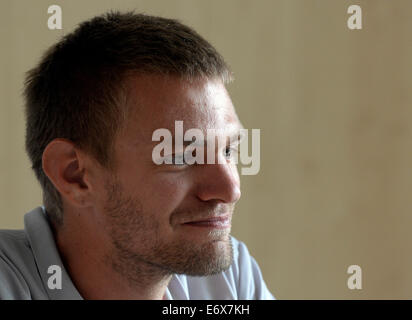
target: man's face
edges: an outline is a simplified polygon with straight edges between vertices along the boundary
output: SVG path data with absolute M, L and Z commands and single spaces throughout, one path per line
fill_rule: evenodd
M 230 158 L 224 159 L 223 163 L 209 164 L 179 165 L 168 164 L 156 165 L 152 159 L 152 149 L 160 142 L 151 140 L 155 129 L 166 128 L 174 135 L 175 120 L 182 120 L 184 129 L 199 128 L 206 138 L 206 129 L 219 129 L 220 134 L 231 136 L 237 134 L 241 126 L 225 87 L 220 80 L 198 80 L 190 82 L 175 77 L 153 76 L 142 76 L 132 78 L 129 83 L 128 104 L 130 111 L 125 124 L 115 141 L 115 157 L 116 167 L 114 173 L 102 170 L 101 187 L 96 194 L 97 211 L 102 213 L 100 223 L 110 237 L 112 243 L 111 262 L 114 268 L 130 278 L 134 278 L 132 270 L 138 271 L 142 263 L 166 274 L 175 273 L 193 275 L 206 275 L 218 273 L 228 268 L 232 260 L 232 249 L 229 236 L 232 214 L 236 203 L 240 197 L 240 185 L 237 167 Z M 228 148 L 220 149 L 216 146 L 215 157 L 227 157 Z

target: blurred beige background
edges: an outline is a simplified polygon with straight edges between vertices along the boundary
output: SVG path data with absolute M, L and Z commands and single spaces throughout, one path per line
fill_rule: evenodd
M 113 0 L 57 1 L 1 0 L 0 5 L 0 147 L 0 228 L 22 228 L 24 213 L 41 204 L 41 192 L 24 151 L 24 123 L 21 93 L 24 73 L 36 63 L 45 49 L 84 20 L 111 9 L 135 9 L 140 12 L 176 18 L 193 27 L 219 50 L 235 72 L 236 81 L 228 87 L 245 128 L 261 128 L 261 172 L 256 176 L 242 176 L 243 199 L 238 204 L 234 220 L 233 235 L 246 243 L 259 264 L 269 288 L 280 299 L 412 299 L 412 198 L 410 194 L 412 187 L 412 73 L 412 0 L 272 0 L 262 1 L 222 0 L 117 1 Z M 347 28 L 347 8 L 352 4 L 361 5 L 363 12 L 363 30 L 353 31 Z M 61 5 L 63 13 L 63 30 L 48 30 L 47 25 L 47 7 L 53 4 Z M 362 290 L 348 290 L 346 269 L 353 264 L 361 265 L 363 273 Z

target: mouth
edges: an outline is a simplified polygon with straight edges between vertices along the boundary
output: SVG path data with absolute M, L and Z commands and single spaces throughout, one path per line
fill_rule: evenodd
M 223 215 L 225 216 L 212 217 L 205 219 L 187 222 L 182 224 L 185 226 L 204 228 L 224 229 L 232 227 L 231 226 L 231 219 L 230 215 Z

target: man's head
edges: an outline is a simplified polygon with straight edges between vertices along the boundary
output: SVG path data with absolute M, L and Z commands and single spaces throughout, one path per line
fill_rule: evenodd
M 197 128 L 204 132 L 208 129 L 221 129 L 230 136 L 238 132 L 240 124 L 224 85 L 232 79 L 229 69 L 217 51 L 194 31 L 174 20 L 142 15 L 111 13 L 88 21 L 49 50 L 38 66 L 29 73 L 26 83 L 26 148 L 36 175 L 43 189 L 43 198 L 46 211 L 56 227 L 63 227 L 68 214 L 89 233 L 98 235 L 107 246 L 106 258 L 113 267 L 131 280 L 139 281 L 135 276 L 141 262 L 165 273 L 181 273 L 200 275 L 216 273 L 228 267 L 231 261 L 231 251 L 228 227 L 235 203 L 240 197 L 239 178 L 235 164 L 229 158 L 223 163 L 212 165 L 155 165 L 152 160 L 152 133 L 160 127 L 172 130 L 176 120 L 183 120 L 185 129 Z M 216 157 L 225 157 L 227 149 L 216 151 Z

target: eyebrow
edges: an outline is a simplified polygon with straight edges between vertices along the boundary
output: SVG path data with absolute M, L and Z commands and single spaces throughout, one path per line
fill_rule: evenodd
M 226 140 L 228 137 L 230 142 L 231 141 L 232 144 L 239 144 L 242 139 L 242 137 L 241 130 L 244 129 L 243 126 L 240 126 L 233 134 L 225 136 Z M 183 146 L 186 147 L 189 145 L 196 146 L 204 146 L 206 141 L 207 144 L 207 140 L 197 140 L 193 141 L 189 140 L 189 141 L 184 140 L 183 142 Z M 173 144 L 175 140 L 175 138 L 174 134 L 172 137 L 173 139 Z M 218 137 L 218 135 L 214 135 L 214 138 Z
M 228 132 L 232 131 L 235 132 L 230 135 L 226 135 L 225 134 L 226 138 L 230 138 L 231 144 L 231 145 L 238 144 L 243 140 L 244 134 L 243 136 L 241 130 L 245 130 L 244 126 L 239 122 L 232 127 L 235 127 L 231 130 L 228 130 Z M 187 141 L 183 140 L 181 145 L 185 148 L 190 145 L 195 146 L 201 146 L 199 147 L 205 146 L 205 140 L 201 140 L 191 141 L 192 140 Z M 158 141 L 153 141 L 153 140 L 145 146 L 148 148 L 153 148 L 153 145 L 155 145 L 159 143 Z M 176 136 L 172 133 L 171 137 L 172 139 L 173 149 L 175 152 L 175 140 Z M 218 137 L 218 134 L 213 137 Z M 207 137 L 207 132 L 206 135 Z

